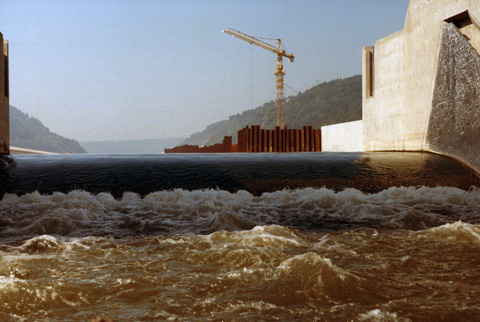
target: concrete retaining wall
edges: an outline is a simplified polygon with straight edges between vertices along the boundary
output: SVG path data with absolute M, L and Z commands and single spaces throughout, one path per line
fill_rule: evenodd
M 357 152 L 364 151 L 363 140 L 363 122 L 360 120 L 346 123 L 336 124 L 322 127 L 322 151 L 329 152 Z

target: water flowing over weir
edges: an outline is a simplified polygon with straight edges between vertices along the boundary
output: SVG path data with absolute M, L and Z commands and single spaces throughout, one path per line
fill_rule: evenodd
M 42 156 L 15 156 L 16 165 L 1 173 L 2 189 L 6 191 L 0 204 L 0 321 L 91 321 L 97 316 L 110 317 L 118 321 L 456 321 L 480 321 L 480 271 L 480 192 L 477 174 L 451 159 L 429 153 L 343 153 L 339 154 L 313 153 L 309 154 L 254 155 Z
M 353 188 L 370 193 L 378 192 L 393 186 L 446 186 L 468 189 L 472 186 L 480 186 L 480 178 L 472 170 L 453 160 L 439 155 L 428 153 L 411 153 L 388 152 L 384 153 L 347 153 L 247 154 L 208 154 L 146 155 L 141 156 L 131 155 L 84 156 L 80 155 L 32 156 L 15 156 L 16 167 L 8 172 L 8 179 L 4 184 L 3 190 L 10 193 L 21 194 L 37 191 L 42 194 L 83 190 L 94 193 L 107 192 L 118 198 L 125 192 L 133 192 L 143 195 L 160 190 L 183 189 L 187 190 L 208 189 L 218 189 L 232 192 L 244 190 L 256 195 L 279 190 L 311 187 L 316 188 L 324 187 L 336 191 Z

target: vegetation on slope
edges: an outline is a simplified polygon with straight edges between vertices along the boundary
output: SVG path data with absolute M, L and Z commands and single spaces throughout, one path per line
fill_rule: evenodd
M 284 124 L 290 128 L 300 128 L 305 125 L 310 125 L 316 128 L 327 125 L 358 120 L 362 118 L 362 79 L 360 75 L 342 79 L 338 79 L 323 83 L 296 95 L 286 98 L 284 106 Z M 203 131 L 194 134 L 185 140 L 182 144 L 199 145 L 210 145 L 222 142 L 224 136 L 233 136 L 235 142 L 238 131 L 248 125 L 258 125 L 266 129 L 273 129 L 276 124 L 277 113 L 275 102 L 271 101 L 259 107 L 236 115 L 230 116 L 228 120 L 224 120 L 210 125 Z
M 75 153 L 86 153 L 77 141 L 63 137 L 52 132 L 37 119 L 27 115 L 16 108 L 10 105 L 10 145 L 12 146 L 30 149 L 40 150 L 49 152 L 64 153 L 68 151 Z

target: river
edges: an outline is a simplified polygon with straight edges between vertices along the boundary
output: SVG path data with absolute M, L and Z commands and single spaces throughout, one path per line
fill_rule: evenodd
M 449 158 L 427 153 L 305 153 L 301 154 L 122 155 L 86 156 L 69 155 L 14 156 L 15 164 L 2 172 L 0 214 L 0 321 L 90 321 L 99 315 L 121 321 L 480 321 L 480 311 L 480 179 L 473 171 Z

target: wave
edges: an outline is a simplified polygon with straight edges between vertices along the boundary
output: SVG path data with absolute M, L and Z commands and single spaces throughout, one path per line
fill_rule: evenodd
M 419 232 L 418 235 L 424 237 L 445 241 L 458 242 L 467 242 L 480 243 L 480 227 L 475 225 L 470 224 L 459 221 L 460 222 L 451 223 L 447 224 L 427 230 L 423 232 Z
M 203 190 L 189 191 L 181 189 L 151 193 L 144 197 L 134 193 L 124 193 L 122 198 L 118 199 L 107 193 L 92 194 L 84 191 L 73 191 L 66 194 L 58 192 L 51 195 L 32 193 L 21 196 L 6 194 L 0 204 L 0 232 L 4 239 L 22 236 L 28 238 L 41 235 L 74 236 L 119 236 L 141 234 L 161 234 L 182 233 L 209 234 L 216 231 L 230 231 L 249 230 L 256 226 L 279 225 L 302 230 L 327 231 L 361 228 L 422 230 L 460 221 L 475 224 L 479 224 L 480 202 L 480 191 L 476 188 L 466 191 L 455 188 L 393 187 L 379 193 L 369 194 L 353 189 L 337 192 L 327 189 L 303 189 L 278 191 L 255 196 L 246 191 L 230 192 L 219 190 Z
M 424 320 L 441 320 L 446 314 L 454 320 L 473 320 L 478 317 L 477 259 L 473 256 L 479 245 L 480 225 L 456 221 L 423 230 L 362 229 L 322 232 L 303 231 L 279 225 L 258 226 L 243 230 L 234 223 L 231 227 L 207 234 L 196 234 L 133 236 L 110 236 L 77 238 L 48 235 L 33 236 L 14 245 L 0 246 L 0 299 L 4 305 L 0 310 L 0 321 L 22 316 L 27 320 L 51 320 L 62 321 L 82 316 L 78 320 L 92 320 L 92 306 L 99 312 L 115 315 L 119 320 L 136 320 L 143 316 L 158 320 L 176 319 L 188 320 L 197 313 L 209 314 L 205 321 L 218 317 L 227 320 L 240 316 L 245 320 L 258 320 L 270 315 L 279 320 L 320 320 L 405 321 L 416 316 Z M 129 195 L 123 206 L 138 209 L 144 206 L 144 200 Z M 121 207 L 115 202 L 108 206 L 118 211 Z M 211 224 L 211 220 L 203 220 L 205 226 Z M 201 198 L 198 193 L 188 199 Z M 105 216 L 111 216 L 110 211 L 105 210 Z M 142 210 L 152 211 L 150 206 Z

